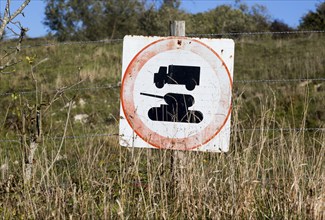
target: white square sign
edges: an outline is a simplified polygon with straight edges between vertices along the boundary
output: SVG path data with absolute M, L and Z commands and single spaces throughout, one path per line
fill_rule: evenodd
M 231 101 L 234 55 L 234 41 L 230 39 L 206 39 L 179 37 L 159 37 L 125 36 L 123 44 L 122 80 L 121 89 L 120 130 L 120 145 L 128 147 L 139 147 L 163 149 L 221 152 L 229 151 L 230 133 Z

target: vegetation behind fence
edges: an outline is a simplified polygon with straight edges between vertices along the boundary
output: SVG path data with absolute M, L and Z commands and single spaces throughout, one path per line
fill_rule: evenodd
M 3 218 L 64 218 L 68 217 L 87 218 L 133 218 L 195 219 L 206 218 L 214 219 L 243 218 L 306 218 L 322 219 L 325 211 L 325 177 L 324 94 L 325 62 L 324 33 L 279 33 L 280 37 L 269 34 L 245 34 L 235 37 L 235 58 L 231 144 L 229 153 L 217 154 L 187 152 L 187 165 L 179 168 L 179 178 L 174 178 L 170 160 L 172 153 L 166 150 L 129 149 L 118 146 L 119 92 L 121 72 L 122 40 L 88 42 L 59 42 L 43 39 L 26 41 L 17 57 L 18 64 L 8 68 L 0 74 L 0 159 L 1 163 L 0 212 Z M 32 135 L 35 119 L 34 106 L 38 106 L 42 116 L 41 137 L 34 161 L 35 170 L 30 188 L 23 184 L 22 176 L 23 158 L 22 137 L 26 136 L 26 143 Z M 1 48 L 15 48 L 14 41 L 1 42 Z M 23 115 L 30 120 L 22 120 Z

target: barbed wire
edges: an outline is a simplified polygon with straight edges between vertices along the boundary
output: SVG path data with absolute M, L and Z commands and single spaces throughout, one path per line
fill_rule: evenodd
M 74 139 L 84 139 L 88 138 L 105 137 L 110 137 L 119 136 L 119 134 L 113 133 L 104 133 L 100 134 L 96 133 L 96 134 L 78 135 L 74 136 L 58 136 L 50 137 L 52 136 L 46 137 L 45 138 L 47 139 L 58 140 L 67 139 L 65 140 Z
M 264 35 L 284 35 L 303 34 L 320 34 L 325 33 L 325 31 L 319 30 L 306 30 L 304 31 L 280 31 L 274 32 L 270 31 L 258 32 L 235 32 L 219 33 L 201 34 L 197 34 L 193 33 L 191 34 L 187 34 L 188 37 L 205 37 L 224 36 L 241 36 Z
M 270 79 L 263 79 L 243 80 L 234 80 L 234 84 L 238 83 L 241 84 L 245 84 L 266 83 L 272 84 L 279 83 L 291 83 L 307 81 L 314 82 L 321 81 L 325 81 L 325 78 L 298 78 L 294 79 L 274 79 L 276 80 Z M 73 88 L 66 90 L 67 92 L 72 91 L 80 91 L 93 90 L 110 89 L 114 89 L 122 87 L 120 81 L 119 83 L 106 85 L 89 87 L 81 87 Z M 3 93 L 0 93 L 0 97 L 2 96 L 19 95 L 17 94 L 23 95 L 30 94 L 34 94 L 37 92 L 34 90 L 18 90 L 16 91 L 7 92 Z M 59 91 L 60 90 L 51 90 L 46 92 L 50 93 L 55 93 Z
M 325 128 L 321 127 L 314 127 L 312 128 L 233 128 L 232 131 L 235 132 L 243 132 L 247 131 L 252 132 L 252 131 L 263 132 L 261 131 L 268 132 L 286 132 L 284 133 L 293 132 L 325 132 Z M 96 133 L 92 134 L 77 135 L 71 136 L 46 136 L 43 138 L 47 139 L 56 140 L 60 140 L 64 139 L 66 140 L 87 139 L 91 138 L 110 137 L 116 137 L 123 136 L 116 133 Z M 0 139 L 0 143 L 21 143 L 19 138 L 16 139 L 12 138 L 13 139 Z
M 265 131 L 284 132 L 309 132 L 318 131 L 325 132 L 325 128 L 319 127 L 317 128 L 235 128 L 232 130 L 236 132 L 251 131 L 260 131 L 258 132 Z
M 0 139 L 0 143 L 16 143 L 20 144 L 21 143 L 19 139 Z
M 206 34 L 192 33 L 185 35 L 188 37 L 211 37 L 232 36 L 244 36 L 265 35 L 292 35 L 297 34 L 295 35 L 310 34 L 321 34 L 325 33 L 325 31 L 319 30 L 304 30 L 300 31 L 274 31 L 276 32 L 268 31 L 246 32 L 237 32 L 215 33 L 208 33 Z M 51 42 L 39 43 L 32 45 L 25 45 L 21 47 L 25 49 L 37 47 L 59 46 L 70 45 L 78 45 L 99 44 L 109 44 L 121 42 L 124 40 L 121 38 L 116 38 L 114 39 L 108 39 L 92 41 L 79 41 L 57 42 Z M 10 49 L 15 49 L 15 47 L 7 47 Z M 167 35 L 166 35 L 162 37 L 167 37 Z
M 121 83 L 119 82 L 120 83 L 104 85 L 100 86 L 86 87 L 80 87 L 72 88 L 65 90 L 65 92 L 74 91 L 79 91 L 92 90 L 109 89 L 113 89 L 120 88 Z M 2 96 L 19 95 L 31 94 L 35 94 L 37 92 L 34 90 L 17 90 L 19 91 L 14 91 L 2 93 L 0 93 L 0 97 Z M 58 89 L 55 89 L 47 91 L 47 93 L 55 93 L 61 90 Z
M 105 40 L 87 41 L 76 41 L 58 42 L 51 42 L 39 43 L 31 45 L 32 44 L 28 45 L 21 46 L 22 49 L 26 49 L 38 47 L 45 47 L 56 46 L 73 45 L 81 45 L 98 44 L 110 44 L 114 43 L 121 42 L 124 40 L 122 39 L 105 39 Z M 8 47 L 8 49 L 15 49 L 15 47 Z
M 55 140 L 59 140 L 66 139 L 64 140 L 79 139 L 93 138 L 100 137 L 108 137 L 119 136 L 119 134 L 111 133 L 104 133 L 100 134 L 96 133 L 96 134 L 79 135 L 73 136 L 46 136 L 43 138 L 48 139 Z M 21 143 L 20 139 L 16 138 L 18 139 L 0 139 L 0 143 Z
M 292 83 L 296 82 L 311 81 L 325 81 L 325 78 L 309 78 L 311 79 L 305 78 L 300 78 L 295 79 L 274 79 L 276 80 L 270 79 L 264 79 L 246 80 L 235 80 L 234 83 L 254 84 L 255 83 Z

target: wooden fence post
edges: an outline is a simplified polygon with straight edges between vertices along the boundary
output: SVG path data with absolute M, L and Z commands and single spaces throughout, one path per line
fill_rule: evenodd
M 171 159 L 171 163 L 172 177 L 173 181 L 177 180 L 181 189 L 182 190 L 183 190 L 185 185 L 184 184 L 182 180 L 183 179 L 182 170 L 186 165 L 186 157 L 185 152 L 181 151 L 174 151 L 172 156 Z M 170 21 L 170 36 L 179 36 L 184 37 L 185 35 L 185 21 Z
M 179 36 L 184 37 L 185 35 L 185 21 L 171 21 L 170 24 L 170 36 Z

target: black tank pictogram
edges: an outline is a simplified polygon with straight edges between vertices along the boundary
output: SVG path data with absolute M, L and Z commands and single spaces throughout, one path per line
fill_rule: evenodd
M 195 100 L 193 96 L 189 95 L 174 93 L 168 93 L 164 96 L 157 95 L 145 93 L 139 93 L 142 95 L 163 99 L 168 105 L 160 105 L 160 107 L 154 107 L 150 108 L 148 112 L 148 116 L 151 120 L 156 121 L 174 122 L 195 123 L 199 123 L 203 120 L 203 116 L 202 112 L 198 111 L 189 110 L 188 108 L 194 105 Z
M 158 73 L 154 73 L 154 82 L 157 88 L 161 88 L 166 84 L 174 84 L 185 85 L 186 89 L 189 90 L 194 90 L 195 86 L 199 85 L 200 77 L 200 67 L 198 66 L 189 66 L 173 65 L 169 65 L 168 68 L 168 73 L 167 71 L 167 67 L 165 66 L 160 66 Z

